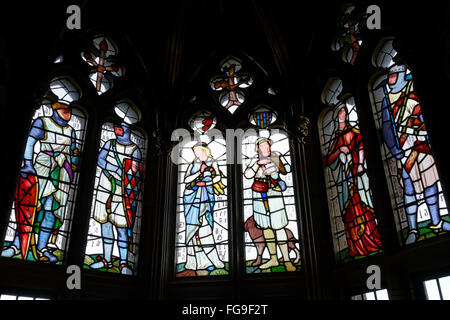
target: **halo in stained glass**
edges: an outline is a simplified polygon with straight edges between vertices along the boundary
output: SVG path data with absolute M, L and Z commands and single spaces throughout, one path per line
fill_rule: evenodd
M 261 129 L 266 129 L 277 120 L 277 115 L 272 109 L 265 105 L 261 105 L 256 108 L 249 116 L 249 120 L 251 124 L 256 126 Z
M 140 121 L 141 119 L 141 114 L 139 110 L 132 103 L 128 101 L 124 101 L 117 103 L 114 109 L 115 113 L 128 124 L 134 124 Z
M 200 134 L 204 134 L 215 127 L 217 122 L 217 118 L 211 113 L 207 111 L 201 111 L 196 114 L 189 120 L 189 124 L 192 129 Z

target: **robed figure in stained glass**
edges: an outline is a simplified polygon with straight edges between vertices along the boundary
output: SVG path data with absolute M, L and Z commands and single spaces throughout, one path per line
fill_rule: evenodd
M 211 152 L 206 143 L 200 142 L 195 145 L 192 149 L 195 155 L 195 159 L 188 167 L 184 178 L 185 188 L 183 196 L 184 204 L 184 213 L 186 224 L 185 241 L 187 248 L 187 256 L 185 268 L 188 270 L 212 272 L 215 269 L 222 269 L 225 267 L 224 263 L 220 260 L 213 235 L 214 225 L 214 213 L 215 199 L 216 195 L 223 195 L 225 186 L 221 182 L 223 175 L 219 168 L 217 162 L 211 157 Z
M 264 238 L 270 255 L 270 260 L 259 266 L 260 269 L 268 269 L 279 265 L 279 261 L 277 255 L 277 244 L 280 249 L 285 267 L 288 272 L 296 271 L 296 267 L 292 263 L 289 256 L 288 237 L 285 229 L 289 222 L 286 211 L 283 194 L 287 187 L 285 182 L 281 179 L 281 175 L 286 175 L 290 170 L 290 165 L 286 162 L 275 152 L 271 151 L 272 140 L 264 137 L 260 137 L 256 141 L 255 145 L 257 154 L 251 161 L 244 172 L 245 179 L 253 179 L 252 190 L 253 217 L 257 227 L 263 231 Z
M 442 220 L 439 211 L 439 192 L 438 187 L 439 177 L 434 159 L 431 151 L 429 138 L 422 113 L 421 106 L 415 93 L 412 76 L 408 74 L 406 65 L 393 65 L 390 69 L 386 80 L 380 84 L 384 91 L 385 96 L 382 103 L 382 116 L 383 122 L 382 131 L 384 140 L 390 151 L 397 161 L 399 179 L 404 192 L 404 204 L 406 209 L 409 231 L 405 243 L 409 244 L 417 241 L 419 234 L 417 223 L 418 205 L 417 195 L 423 194 L 431 217 L 432 223 L 430 229 L 437 231 L 441 230 L 450 231 L 450 223 Z
M 58 259 L 48 247 L 50 238 L 54 241 L 58 231 L 64 222 L 71 184 L 74 178 L 74 173 L 77 169 L 79 158 L 79 152 L 75 129 L 69 124 L 72 114 L 71 106 L 62 102 L 54 102 L 52 106 L 53 112 L 51 116 L 41 116 L 34 120 L 27 140 L 24 158 L 24 163 L 21 169 L 21 175 L 15 201 L 17 228 L 17 232 L 11 245 L 2 252 L 3 257 L 12 257 L 21 253 L 25 260 L 29 249 L 31 249 L 35 260 L 57 263 Z M 36 152 L 35 147 L 38 142 L 40 150 Z M 26 198 L 27 204 L 23 203 Z
M 360 131 L 356 128 L 351 126 L 348 120 L 348 112 L 345 105 L 341 105 L 335 110 L 334 117 L 337 123 L 337 129 L 334 134 L 333 142 L 325 158 L 326 165 L 334 172 L 333 177 L 337 186 L 339 204 L 345 229 L 349 252 L 349 256 L 353 257 L 360 256 L 365 256 L 381 250 L 381 242 L 375 218 L 371 197 L 367 190 L 365 190 L 363 185 L 367 183 L 368 179 L 367 175 L 364 171 L 365 155 Z
M 143 167 L 141 150 L 130 138 L 131 132 L 128 123 L 123 123 L 114 126 L 115 139 L 111 139 L 105 142 L 99 154 L 97 164 L 101 169 L 96 198 L 94 204 L 94 220 L 101 224 L 101 234 L 103 242 L 103 257 L 99 256 L 98 261 L 90 265 L 90 269 L 112 268 L 112 256 L 114 241 L 117 241 L 120 258 L 119 270 L 123 274 L 132 274 L 133 270 L 128 263 L 128 257 L 129 251 L 133 251 L 133 229 L 135 221 L 138 203 L 138 197 L 141 190 Z M 117 239 L 114 232 L 113 227 L 116 231 Z

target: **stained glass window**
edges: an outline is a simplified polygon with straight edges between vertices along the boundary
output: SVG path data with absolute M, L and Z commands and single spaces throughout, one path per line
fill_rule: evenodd
M 378 290 L 367 292 L 363 294 L 355 295 L 351 297 L 351 300 L 389 300 L 389 296 L 388 291 L 387 289 L 381 289 L 379 290 Z
M 197 133 L 201 135 L 205 134 L 205 133 L 214 128 L 217 122 L 217 121 L 216 117 L 211 114 L 210 112 L 206 111 L 201 111 L 192 117 L 190 121 L 190 125 L 193 130 Z
M 130 102 L 120 102 L 115 106 L 115 110 L 121 121 L 117 123 L 105 123 L 102 127 L 100 148 L 98 157 L 89 228 L 84 261 L 84 268 L 131 275 L 136 273 L 142 211 L 143 185 L 146 151 L 146 138 L 139 130 L 132 130 L 131 126 L 140 120 L 140 114 L 136 107 Z
M 91 46 L 81 54 L 82 59 L 92 67 L 89 76 L 89 78 L 96 89 L 98 94 L 101 95 L 110 89 L 113 85 L 114 80 L 113 76 L 120 77 L 124 74 L 125 70 L 117 61 L 116 56 L 118 53 L 118 49 L 115 43 L 105 35 L 99 35 L 94 38 Z
M 366 19 L 365 13 L 361 12 L 353 5 L 348 5 L 345 9 L 343 14 L 340 17 L 338 21 L 338 33 L 332 45 L 332 49 L 335 51 L 342 51 L 342 57 L 344 61 L 353 65 L 354 64 L 363 41 L 361 37 L 361 30 L 365 27 Z
M 415 90 L 414 77 L 407 65 L 399 61 L 397 53 L 393 47 L 393 40 L 388 40 L 381 43 L 374 55 L 373 61 L 376 66 L 384 71 L 373 80 L 371 92 L 372 104 L 376 123 L 380 131 L 381 148 L 384 159 L 385 169 L 395 215 L 399 237 L 402 243 L 409 244 L 436 236 L 450 229 L 450 220 L 446 200 L 444 196 L 425 121 L 420 100 Z
M 267 107 L 256 109 L 249 117 L 251 122 L 258 128 L 245 135 L 242 141 L 242 161 L 243 171 L 244 231 L 245 259 L 246 273 L 250 274 L 299 271 L 301 267 L 301 259 L 299 237 L 299 231 L 295 203 L 293 181 L 291 166 L 290 147 L 288 135 L 284 131 L 276 129 L 269 129 L 270 124 L 274 123 L 277 115 Z
M 234 113 L 237 109 L 245 100 L 245 95 L 244 90 L 253 84 L 253 77 L 248 73 L 241 71 L 242 67 L 241 61 L 235 57 L 228 57 L 220 65 L 222 73 L 212 78 L 210 84 L 211 88 L 215 91 L 221 92 L 218 98 L 220 104 L 227 109 L 230 113 Z
M 44 300 L 51 300 L 48 298 L 43 298 L 28 296 L 22 296 L 7 294 L 1 294 L 0 296 L 0 300 L 33 300 L 37 301 Z
M 175 252 L 176 276 L 181 277 L 228 275 L 230 270 L 229 259 L 229 231 L 228 208 L 227 169 L 226 163 L 227 157 L 226 143 L 222 136 L 203 134 L 196 137 L 199 139 L 185 140 L 181 141 L 178 165 L 178 179 Z M 192 123 L 197 124 L 204 121 L 204 116 L 201 115 L 197 118 L 193 118 Z M 211 128 L 201 127 L 200 132 L 210 133 Z M 193 125 L 196 131 L 200 127 Z M 210 113 L 208 117 L 214 117 Z
M 71 104 L 80 98 L 80 90 L 67 78 L 60 78 L 51 80 L 50 87 L 51 94 L 36 111 L 33 117 L 31 129 L 26 142 L 26 147 L 8 226 L 4 240 L 2 256 L 32 261 L 41 261 L 62 264 L 70 234 L 71 223 L 78 180 L 78 170 L 81 152 L 83 148 L 86 122 L 86 115 L 78 108 Z
M 277 116 L 275 112 L 274 112 L 268 107 L 263 105 L 261 106 L 260 106 L 250 114 L 249 120 L 251 124 L 258 127 L 258 128 L 265 129 L 271 124 L 275 122 L 277 120 Z
M 425 289 L 426 299 L 429 300 L 450 300 L 450 276 L 445 276 L 443 277 L 437 278 L 424 281 L 423 284 Z
M 323 93 L 323 102 L 332 107 L 323 114 L 319 122 L 322 152 L 325 168 L 325 174 L 328 193 L 330 216 L 335 252 L 337 262 L 345 262 L 371 255 L 381 251 L 381 242 L 376 219 L 368 175 L 364 147 L 359 127 L 358 113 L 353 97 L 349 97 L 344 101 L 340 101 L 338 97 L 342 90 L 342 81 L 338 79 L 330 79 Z

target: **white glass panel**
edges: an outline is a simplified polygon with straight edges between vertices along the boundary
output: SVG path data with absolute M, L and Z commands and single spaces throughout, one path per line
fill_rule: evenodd
M 364 296 L 364 300 L 376 300 L 375 293 L 373 292 L 367 292 L 369 293 L 365 293 Z
M 389 300 L 388 291 L 385 289 L 381 290 L 376 291 L 376 296 L 377 300 Z
M 426 281 L 424 282 L 426 294 L 427 296 L 427 300 L 441 300 L 441 298 L 439 292 L 437 281 L 434 279 L 432 280 Z
M 439 283 L 443 300 L 450 300 L 450 276 L 448 276 L 439 279 Z

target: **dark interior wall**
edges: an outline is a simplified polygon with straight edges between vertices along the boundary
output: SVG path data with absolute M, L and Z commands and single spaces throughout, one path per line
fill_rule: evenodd
M 335 30 L 337 13 L 344 2 L 316 2 L 298 5 L 291 1 L 151 1 L 146 7 L 140 1 L 114 2 L 87 1 L 79 2 L 82 9 L 82 30 L 65 30 L 66 8 L 70 4 L 62 1 L 27 4 L 14 3 L 1 13 L 8 16 L 1 20 L 3 32 L 0 36 L 0 118 L 4 134 L 1 167 L 7 168 L 2 175 L 0 206 L 0 220 L 3 231 L 6 224 L 32 115 L 55 72 L 53 61 L 61 53 L 73 52 L 73 61 L 78 64 L 72 75 L 86 87 L 84 98 L 90 116 L 89 151 L 92 155 L 84 163 L 92 171 L 98 133 L 96 127 L 102 123 L 102 112 L 108 109 L 114 98 L 99 99 L 93 91 L 75 52 L 87 31 L 100 29 L 119 36 L 123 44 L 122 59 L 132 73 L 117 83 L 119 88 L 137 87 L 143 104 L 145 116 L 143 126 L 155 151 L 149 155 L 147 162 L 156 164 L 148 170 L 145 205 L 148 215 L 144 222 L 139 276 L 133 279 L 88 273 L 83 274 L 84 285 L 82 292 L 70 292 L 65 287 L 66 270 L 62 267 L 32 264 L 0 259 L 0 287 L 13 290 L 45 291 L 62 298 L 106 297 L 111 298 L 138 297 L 165 298 L 189 296 L 194 293 L 200 297 L 279 297 L 345 299 L 353 292 L 364 291 L 367 265 L 377 264 L 382 267 L 383 284 L 393 289 L 393 298 L 406 299 L 421 296 L 411 291 L 424 274 L 450 267 L 450 259 L 446 253 L 450 238 L 446 235 L 409 248 L 403 248 L 398 245 L 382 167 L 375 125 L 371 113 L 367 84 L 375 69 L 370 62 L 372 53 L 381 37 L 396 36 L 398 50 L 413 70 L 444 186 L 448 184 L 449 169 L 446 164 L 446 110 L 445 93 L 450 80 L 449 45 L 449 20 L 450 10 L 448 2 L 429 1 L 425 4 L 411 6 L 407 1 L 376 1 L 382 9 L 382 29 L 365 33 L 365 43 L 354 66 L 346 65 L 330 47 Z M 282 102 L 279 107 L 286 115 L 289 128 L 296 133 L 297 115 L 304 114 L 311 120 L 310 133 L 306 145 L 295 147 L 300 186 L 308 186 L 298 192 L 304 236 L 306 266 L 303 273 L 289 278 L 249 279 L 242 282 L 238 275 L 231 281 L 203 281 L 179 284 L 170 280 L 170 268 L 160 261 L 171 256 L 166 247 L 171 236 L 160 231 L 168 228 L 167 177 L 173 173 L 167 155 L 171 131 L 182 124 L 177 117 L 187 106 L 196 78 L 213 58 L 223 52 L 244 53 L 256 60 L 266 72 L 271 84 L 279 90 Z M 324 106 L 320 100 L 321 92 L 329 75 L 340 75 L 352 89 L 359 104 L 362 131 L 367 133 L 364 142 L 368 149 L 368 164 L 374 167 L 369 172 L 380 217 L 385 254 L 359 262 L 336 267 L 334 260 L 317 125 L 317 119 Z M 74 225 L 73 252 L 80 252 L 87 222 L 80 219 Z M 80 199 L 89 199 L 91 180 L 87 178 L 80 181 L 88 189 L 80 193 Z M 79 263 L 80 254 L 74 253 L 69 257 L 74 264 Z M 156 139 L 151 138 L 155 129 L 159 132 Z

